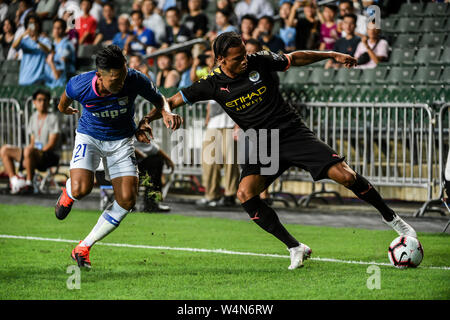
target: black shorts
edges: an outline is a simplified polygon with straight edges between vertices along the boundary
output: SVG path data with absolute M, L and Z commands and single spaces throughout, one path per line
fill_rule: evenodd
M 242 165 L 241 180 L 248 175 L 262 175 L 267 177 L 265 185 L 266 189 L 271 184 L 288 169 L 291 167 L 296 167 L 309 171 L 314 181 L 327 178 L 327 172 L 330 167 L 337 163 L 344 161 L 345 157 L 340 156 L 327 144 L 322 141 L 301 121 L 297 126 L 279 130 L 279 156 L 278 161 L 279 165 L 276 173 L 268 175 L 261 173 L 261 168 L 270 167 L 270 164 L 264 165 L 259 162 L 255 164 L 251 164 L 247 163 Z
M 36 164 L 36 169 L 39 171 L 45 171 L 49 168 L 58 165 L 60 157 L 55 153 L 51 151 L 44 151 L 39 159 Z M 20 165 L 20 170 L 24 170 L 23 163 L 23 156 L 24 152 L 22 149 Z

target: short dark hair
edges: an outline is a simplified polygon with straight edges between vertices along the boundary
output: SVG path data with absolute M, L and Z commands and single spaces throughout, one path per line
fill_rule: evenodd
M 170 8 L 166 9 L 165 13 L 166 13 L 170 11 L 175 11 L 178 17 L 180 17 L 181 13 L 179 9 L 175 6 L 171 6 L 173 7 L 168 7 Z
M 67 24 L 66 21 L 60 18 L 56 18 L 53 20 L 53 24 L 55 24 L 57 22 L 61 23 L 62 28 L 64 32 L 65 32 L 67 28 Z
M 346 3 L 350 5 L 351 8 L 354 8 L 353 2 L 349 0 L 343 0 L 339 2 L 339 5 Z
M 104 6 L 102 7 L 109 6 L 113 11 L 115 8 L 114 4 L 110 1 L 106 2 L 102 5 Z
M 187 58 L 192 58 L 192 54 L 191 51 L 187 50 L 180 50 L 176 52 L 175 51 L 175 55 L 181 53 L 185 54 Z
M 349 14 L 347 14 L 343 16 L 343 20 L 344 19 L 347 17 L 349 17 L 353 19 L 355 24 L 356 24 L 357 20 L 357 16 L 355 14 L 351 13 Z
M 266 19 L 273 27 L 274 23 L 274 18 L 272 16 L 266 15 L 264 16 L 263 16 L 258 20 L 260 21 L 264 19 Z
M 26 30 L 27 28 L 28 30 L 29 21 L 32 19 L 34 19 L 36 23 L 35 23 L 37 28 L 38 26 L 38 31 L 41 32 L 42 30 L 42 22 L 38 15 L 34 13 L 30 13 L 26 16 L 24 24 Z
M 229 18 L 231 15 L 231 11 L 230 11 L 226 9 L 218 9 L 216 12 L 216 13 L 219 12 L 225 16 L 225 17 Z
M 241 19 L 241 24 L 243 20 L 247 19 L 252 21 L 254 25 L 256 25 L 258 20 L 254 15 L 250 14 L 248 14 L 244 15 Z
M 32 97 L 33 100 L 36 100 L 38 95 L 41 94 L 46 96 L 49 101 L 50 101 L 51 97 L 50 91 L 47 90 L 42 88 L 37 89 L 33 94 Z
M 144 16 L 143 15 L 142 11 L 138 10 L 133 10 L 130 15 L 131 17 L 135 14 L 138 14 L 139 15 L 142 20 Z
M 213 45 L 213 50 L 215 58 L 216 59 L 220 56 L 225 57 L 227 54 L 228 49 L 232 47 L 238 47 L 242 44 L 242 40 L 241 38 L 237 33 L 233 32 L 225 32 L 221 34 L 214 40 Z
M 327 4 L 323 7 L 330 9 L 331 10 L 335 13 L 337 13 L 338 9 L 339 8 L 335 5 L 331 4 Z
M 126 63 L 126 59 L 122 52 L 122 49 L 116 45 L 109 45 L 99 51 L 96 55 L 95 61 L 97 69 L 105 70 L 116 69 L 120 69 Z
M 261 51 L 263 49 L 262 46 L 261 42 L 256 39 L 252 38 L 251 38 L 245 42 L 247 43 L 245 44 L 250 44 L 255 46 L 257 47 L 257 51 Z

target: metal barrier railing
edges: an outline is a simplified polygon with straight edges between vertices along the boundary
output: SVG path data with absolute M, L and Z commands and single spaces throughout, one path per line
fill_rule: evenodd
M 427 192 L 427 201 L 415 215 L 423 216 L 432 198 L 432 188 L 439 181 L 442 189 L 443 153 L 448 146 L 444 141 L 444 134 L 450 140 L 450 132 L 444 129 L 450 127 L 449 110 L 450 104 L 444 105 L 440 110 L 437 123 L 439 127 L 438 146 L 436 140 L 433 112 L 427 104 L 395 103 L 307 103 L 297 106 L 305 122 L 318 137 L 327 143 L 341 155 L 345 155 L 349 164 L 354 170 L 367 177 L 373 184 L 380 186 L 425 188 Z M 153 133 L 159 146 L 170 155 L 176 145 L 185 152 L 176 164 L 175 173 L 181 175 L 201 175 L 201 159 L 203 131 L 206 112 L 206 103 L 198 103 L 175 110 L 184 118 L 184 129 L 174 133 L 166 128 L 161 120 L 152 123 Z M 9 143 L 21 146 L 29 141 L 25 130 L 32 108 L 32 101 L 29 97 L 21 111 L 19 102 L 13 99 L 0 99 L 0 122 L 1 144 Z M 63 150 L 72 151 L 77 123 L 81 113 L 71 116 L 61 115 L 61 125 L 64 139 Z M 308 173 L 297 168 L 292 168 L 280 177 L 281 182 L 293 180 L 298 181 L 313 181 Z M 136 120 L 142 118 L 152 107 L 150 102 L 144 100 L 136 101 Z M 74 102 L 75 106 L 81 111 L 81 104 Z M 439 166 L 439 178 L 436 174 L 437 162 Z M 433 151 L 438 148 L 438 157 Z
M 25 128 L 23 120 L 23 117 L 19 102 L 15 99 L 9 98 L 0 98 L 0 146 L 6 144 L 16 145 L 17 146 L 22 147 L 24 142 L 22 138 L 24 134 L 22 132 Z

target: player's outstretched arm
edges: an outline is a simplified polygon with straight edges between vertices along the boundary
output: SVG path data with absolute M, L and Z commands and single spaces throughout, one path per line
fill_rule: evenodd
M 60 101 L 58 105 L 58 110 L 61 112 L 69 115 L 74 114 L 79 112 L 79 110 L 71 107 L 73 100 L 68 97 L 64 91 L 61 97 Z
M 349 55 L 336 52 L 332 51 L 310 51 L 304 50 L 306 51 L 295 51 L 287 55 L 290 57 L 292 66 L 301 66 L 306 65 L 323 60 L 328 59 L 334 59 L 338 63 L 342 63 L 345 67 L 349 68 L 357 65 L 357 60 L 353 57 Z
M 180 93 L 179 92 L 165 101 L 167 101 L 167 106 L 170 112 L 176 108 L 185 104 L 182 97 Z M 163 116 L 162 112 L 157 108 L 153 108 L 148 115 L 143 118 L 147 118 L 149 122 L 159 119 Z M 180 126 L 182 123 L 181 121 Z

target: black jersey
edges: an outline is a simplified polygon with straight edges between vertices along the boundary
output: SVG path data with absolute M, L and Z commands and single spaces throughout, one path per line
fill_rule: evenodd
M 235 78 L 230 78 L 223 73 L 220 68 L 216 68 L 209 76 L 196 82 L 189 87 L 181 89 L 181 93 L 185 102 L 190 104 L 198 101 L 211 100 L 217 101 L 231 118 L 243 129 L 277 129 L 286 128 L 298 123 L 300 118 L 295 109 L 285 102 L 279 91 L 277 78 L 273 71 L 286 71 L 290 65 L 290 58 L 286 55 L 281 55 L 266 51 L 262 51 L 248 56 L 248 63 L 246 72 Z

